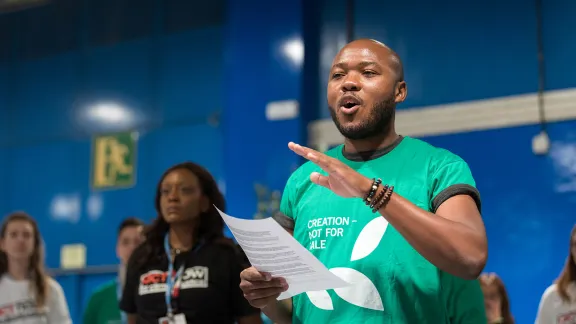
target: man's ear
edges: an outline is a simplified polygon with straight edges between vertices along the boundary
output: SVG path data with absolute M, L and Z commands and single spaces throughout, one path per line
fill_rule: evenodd
M 395 88 L 395 101 L 396 103 L 400 103 L 404 101 L 406 99 L 407 95 L 407 85 L 405 81 L 398 81 Z

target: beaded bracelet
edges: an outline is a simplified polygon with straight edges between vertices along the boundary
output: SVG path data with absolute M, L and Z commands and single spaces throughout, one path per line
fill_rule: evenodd
M 391 187 L 385 188 L 381 191 L 385 193 L 384 194 L 380 200 L 374 204 L 374 207 L 372 208 L 372 212 L 375 213 L 379 211 L 382 208 L 386 206 L 390 199 L 394 190 L 394 186 L 389 186 Z
M 377 190 L 381 183 L 381 179 L 375 179 L 374 177 L 370 190 L 363 199 L 366 205 L 370 206 L 371 202 L 372 203 L 374 196 L 377 191 Z
M 376 197 L 372 201 L 370 205 L 369 204 L 370 209 L 373 209 L 378 202 L 382 199 L 386 192 L 389 186 L 388 185 L 384 185 L 382 190 L 380 190 L 380 191 Z

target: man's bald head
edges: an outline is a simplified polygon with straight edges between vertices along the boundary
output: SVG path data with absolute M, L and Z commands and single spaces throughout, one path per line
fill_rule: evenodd
M 398 55 L 392 49 L 380 42 L 368 39 L 359 39 L 348 44 L 339 51 L 332 64 L 327 90 L 327 98 L 332 118 L 342 135 L 349 140 L 358 140 L 381 136 L 388 133 L 393 126 L 396 104 L 403 102 L 406 97 L 407 92 L 402 63 Z
M 359 39 L 351 42 L 345 45 L 339 52 L 336 56 L 334 62 L 335 63 L 344 51 L 348 49 L 364 49 L 372 51 L 382 60 L 381 64 L 385 64 L 389 66 L 393 72 L 397 75 L 397 81 L 404 81 L 404 73 L 402 61 L 397 53 L 389 47 L 383 43 L 376 40 L 370 39 Z

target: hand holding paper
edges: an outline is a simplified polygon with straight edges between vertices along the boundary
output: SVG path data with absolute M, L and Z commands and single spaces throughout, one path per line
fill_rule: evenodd
M 256 220 L 249 220 L 232 217 L 218 210 L 223 219 L 246 254 L 253 267 L 262 272 L 269 273 L 272 278 L 283 278 L 289 288 L 278 296 L 278 301 L 304 292 L 345 287 L 347 283 L 332 273 L 304 247 L 297 242 L 290 234 L 271 218 Z M 281 291 L 283 280 L 276 280 L 272 283 Z
M 240 283 L 240 287 L 243 292 L 245 297 L 251 305 L 257 308 L 263 308 L 273 303 L 275 303 L 277 298 L 289 288 L 288 284 L 284 278 L 274 278 L 268 273 L 260 272 L 254 266 L 243 270 L 240 274 L 241 281 Z

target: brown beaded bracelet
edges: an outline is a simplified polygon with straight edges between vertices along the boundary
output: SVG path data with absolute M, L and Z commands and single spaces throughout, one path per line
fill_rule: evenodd
M 388 185 L 384 185 L 382 189 L 378 194 L 372 201 L 370 205 L 369 204 L 370 209 L 373 209 L 378 202 L 382 199 L 386 192 L 388 188 Z
M 375 213 L 379 211 L 382 208 L 386 206 L 390 199 L 394 190 L 394 186 L 386 186 L 385 190 L 383 190 L 384 194 L 381 199 L 380 199 L 375 203 L 373 209 L 372 207 L 372 212 Z

